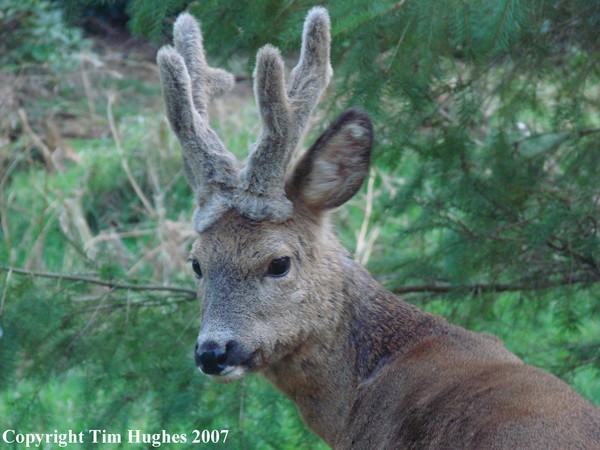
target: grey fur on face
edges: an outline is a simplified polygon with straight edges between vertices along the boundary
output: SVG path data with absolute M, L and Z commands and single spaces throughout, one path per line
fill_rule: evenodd
M 168 119 L 182 146 L 186 178 L 194 191 L 198 207 L 194 216 L 194 225 L 197 232 L 202 232 L 212 225 L 227 211 L 232 208 L 251 220 L 281 223 L 293 217 L 293 206 L 285 193 L 285 174 L 292 155 L 305 129 L 309 117 L 332 76 L 330 61 L 330 25 L 328 13 L 324 8 L 316 7 L 308 13 L 304 26 L 300 59 L 286 84 L 284 73 L 284 64 L 278 49 L 268 44 L 259 50 L 254 76 L 254 89 L 262 125 L 258 141 L 254 144 L 246 166 L 239 174 L 235 166 L 235 158 L 225 147 L 209 124 L 207 110 L 210 99 L 232 89 L 234 82 L 233 76 L 224 70 L 209 67 L 204 53 L 202 35 L 195 19 L 188 13 L 180 14 L 174 26 L 174 47 L 164 46 L 159 52 L 157 58 Z

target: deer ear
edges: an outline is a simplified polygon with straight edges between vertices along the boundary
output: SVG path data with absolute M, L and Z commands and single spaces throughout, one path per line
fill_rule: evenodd
M 341 114 L 318 139 L 306 153 L 296 166 L 286 186 L 287 196 L 294 202 L 302 202 L 312 209 L 321 210 L 334 208 L 343 204 L 347 201 L 359 190 L 368 171 L 373 140 L 373 127 L 370 119 L 365 113 L 357 109 L 350 109 Z

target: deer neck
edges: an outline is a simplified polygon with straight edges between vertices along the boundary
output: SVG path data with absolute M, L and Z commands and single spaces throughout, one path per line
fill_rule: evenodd
M 300 347 L 269 369 L 265 374 L 272 383 L 295 402 L 305 423 L 330 445 L 334 444 L 339 433 L 347 422 L 350 410 L 356 399 L 359 384 L 376 375 L 389 359 L 403 353 L 423 338 L 438 333 L 446 324 L 443 320 L 423 312 L 394 296 L 383 288 L 361 267 L 346 257 L 342 257 L 342 270 L 329 280 L 330 289 L 320 301 L 327 305 L 329 321 L 327 326 L 306 339 Z

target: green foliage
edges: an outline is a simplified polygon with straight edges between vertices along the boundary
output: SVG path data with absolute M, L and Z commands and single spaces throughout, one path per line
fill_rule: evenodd
M 47 63 L 57 70 L 67 68 L 73 64 L 74 59 L 72 54 L 80 49 L 83 43 L 81 30 L 65 26 L 61 16 L 61 11 L 49 1 L 29 0 L 0 0 L 0 63 L 4 71 L 15 71 L 22 70 L 24 65 Z
M 354 104 L 370 112 L 377 130 L 372 176 L 363 192 L 336 216 L 342 240 L 387 288 L 407 293 L 407 300 L 471 329 L 497 334 L 526 361 L 561 376 L 592 401 L 600 405 L 600 290 L 599 184 L 600 82 L 599 50 L 600 10 L 594 2 L 513 0 L 485 1 L 383 1 L 324 2 L 332 17 L 334 80 L 317 133 L 340 110 Z M 190 355 L 199 320 L 197 303 L 189 294 L 106 289 L 84 283 L 22 278 L 13 273 L 1 323 L 5 334 L 0 340 L 0 427 L 18 424 L 24 429 L 111 427 L 113 433 L 132 428 L 186 432 L 196 428 L 231 428 L 230 448 L 318 448 L 318 440 L 304 430 L 292 404 L 256 376 L 230 386 L 218 386 L 196 375 Z M 144 83 L 126 68 L 124 80 L 104 80 L 102 88 L 120 95 L 114 110 L 123 153 L 118 152 L 108 123 L 94 116 L 101 137 L 68 140 L 82 159 L 58 174 L 45 170 L 37 156 L 25 163 L 23 137 L 9 144 L 7 160 L 17 161 L 0 183 L 2 220 L 0 261 L 21 267 L 89 275 L 100 279 L 138 285 L 160 283 L 192 287 L 192 276 L 184 261 L 190 244 L 191 193 L 183 179 L 179 149 L 162 116 L 157 78 Z M 201 18 L 209 59 L 251 70 L 256 49 L 268 41 L 291 53 L 298 51 L 302 19 L 313 3 L 261 1 L 134 1 L 126 2 L 133 32 L 166 41 L 174 16 L 185 7 Z M 233 153 L 244 156 L 256 132 L 256 113 L 249 95 L 216 116 L 215 127 Z M 81 91 L 61 91 L 78 114 L 87 110 Z M 154 211 L 148 211 L 124 169 L 124 159 Z M 13 46 L 18 59 L 29 53 L 26 44 Z M 115 3 L 86 0 L 80 7 Z M 107 105 L 103 98 L 96 107 L 99 112 Z M 0 287 L 8 279 L 0 272 Z

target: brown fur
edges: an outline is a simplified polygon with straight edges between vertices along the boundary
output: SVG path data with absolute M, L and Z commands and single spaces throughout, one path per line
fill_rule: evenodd
M 475 448 L 524 448 L 589 449 L 600 448 L 600 415 L 597 409 L 557 378 L 525 364 L 510 352 L 495 337 L 470 332 L 449 324 L 441 318 L 422 312 L 387 292 L 339 246 L 326 224 L 315 221 L 311 213 L 299 211 L 298 216 L 285 225 L 252 223 L 235 213 L 225 216 L 219 224 L 199 237 L 193 252 L 209 270 L 198 287 L 208 311 L 203 320 L 202 333 L 213 337 L 228 329 L 257 354 L 249 371 L 262 373 L 277 387 L 295 401 L 306 424 L 334 448 Z M 278 285 L 261 282 L 261 275 L 267 262 L 278 255 L 283 245 L 286 253 L 296 255 L 297 266 L 284 282 Z
M 182 143 L 199 204 L 196 223 L 199 234 L 190 256 L 202 273 L 198 281 L 198 293 L 203 302 L 203 318 L 196 351 L 197 365 L 220 382 L 232 381 L 249 372 L 260 372 L 296 403 L 307 425 L 334 448 L 379 449 L 570 449 L 600 449 L 600 411 L 557 378 L 523 363 L 492 336 L 470 332 L 422 311 L 387 292 L 341 248 L 328 224 L 327 211 L 346 202 L 359 188 L 367 172 L 373 139 L 371 121 L 359 110 L 349 110 L 337 119 L 297 164 L 286 181 L 282 178 L 290 150 L 282 141 L 262 139 L 239 183 L 226 158 L 219 159 L 223 149 L 207 124 L 203 106 L 192 106 L 209 94 L 192 96 L 191 78 L 202 77 L 207 68 L 195 72 L 194 66 L 205 64 L 203 56 L 193 59 L 178 46 L 179 51 L 164 50 L 159 57 L 169 118 Z M 305 30 L 303 54 L 285 93 L 283 89 L 283 69 L 278 52 L 268 47 L 259 58 L 256 87 L 266 137 L 289 127 L 294 114 L 309 115 L 314 99 L 292 113 L 280 113 L 301 90 L 314 83 L 311 60 L 319 54 L 317 67 L 328 75 L 329 23 L 322 8 L 310 13 Z M 284 257 L 291 261 L 286 273 L 272 272 L 271 265 Z M 306 91 L 318 98 L 320 88 Z M 190 35 L 180 30 L 180 41 Z

